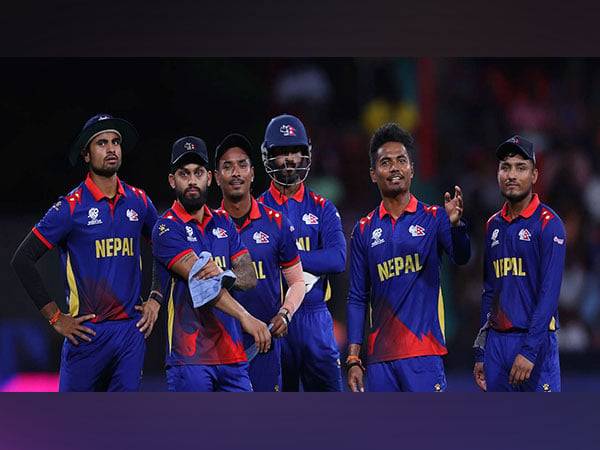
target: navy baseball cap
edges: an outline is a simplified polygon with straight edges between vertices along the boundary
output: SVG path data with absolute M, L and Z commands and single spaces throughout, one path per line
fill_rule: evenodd
M 138 133 L 131 123 L 123 119 L 113 117 L 108 114 L 97 114 L 86 121 L 82 129 L 70 148 L 69 157 L 70 163 L 75 166 L 79 156 L 94 137 L 103 132 L 111 131 L 115 132 L 121 136 L 121 147 L 123 151 L 132 149 L 138 141 Z
M 507 154 L 512 153 L 517 153 L 523 156 L 524 158 L 532 160 L 535 165 L 536 160 L 533 143 L 518 135 L 515 135 L 498 146 L 496 153 L 498 159 L 501 160 L 505 158 Z
M 277 147 L 302 146 L 308 148 L 310 147 L 310 142 L 303 124 L 297 117 L 287 114 L 283 114 L 272 119 L 269 123 L 266 129 L 264 138 L 263 147 L 267 150 Z
M 192 136 L 187 136 L 179 139 L 172 145 L 171 164 L 171 172 L 173 172 L 179 167 L 188 163 L 193 162 L 208 167 L 208 156 L 205 142 L 200 138 Z
M 217 168 L 219 160 L 226 151 L 232 148 L 237 147 L 241 148 L 248 156 L 251 161 L 252 157 L 252 145 L 248 138 L 247 138 L 241 134 L 233 133 L 226 136 L 217 147 L 215 151 L 214 167 Z

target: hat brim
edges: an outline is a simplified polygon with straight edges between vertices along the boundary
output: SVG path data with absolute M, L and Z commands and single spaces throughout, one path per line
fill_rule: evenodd
M 234 133 L 225 137 L 221 143 L 217 147 L 215 151 L 215 161 L 214 159 L 215 170 L 218 162 L 224 153 L 231 148 L 238 147 L 245 151 L 250 159 L 252 159 L 252 145 L 248 138 L 240 134 Z
M 121 147 L 123 151 L 129 151 L 133 149 L 138 140 L 138 133 L 131 123 L 123 119 L 117 118 L 112 118 L 103 120 L 97 122 L 81 131 L 73 143 L 70 149 L 69 158 L 71 165 L 75 166 L 79 156 L 92 137 L 104 130 L 117 130 L 122 137 Z
M 194 151 L 189 151 L 182 154 L 175 160 L 170 164 L 171 173 L 174 173 L 178 168 L 190 163 L 196 163 L 206 167 L 208 169 L 209 163 L 203 156 L 198 153 Z
M 534 159 L 523 150 L 519 145 L 509 142 L 505 142 L 499 146 L 496 150 L 496 155 L 499 160 L 503 160 L 506 156 L 508 154 L 512 152 L 517 153 L 521 155 L 526 159 L 534 161 Z

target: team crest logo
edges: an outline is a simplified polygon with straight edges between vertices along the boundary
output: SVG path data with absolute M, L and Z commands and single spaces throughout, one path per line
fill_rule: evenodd
M 371 247 L 373 247 L 380 244 L 385 242 L 385 240 L 381 239 L 382 233 L 382 228 L 378 228 L 373 231 L 371 239 L 374 241 L 371 243 Z
M 518 234 L 519 235 L 519 239 L 523 241 L 530 241 L 531 235 L 531 233 L 526 229 L 521 229 Z
M 189 151 L 196 149 L 194 144 L 190 142 L 186 142 L 184 145 L 184 148 Z
M 227 232 L 223 229 L 219 227 L 216 228 L 212 230 L 212 234 L 218 238 L 219 239 L 227 238 L 228 236 Z
M 161 236 L 165 233 L 171 230 L 165 225 L 164 224 L 160 224 L 158 228 L 159 232 L 159 236 Z
M 139 219 L 138 215 L 136 211 L 132 209 L 128 209 L 126 212 L 126 214 L 130 221 L 138 221 Z
M 187 235 L 187 240 L 191 242 L 196 242 L 197 240 L 198 239 L 194 236 L 193 229 L 189 226 L 187 226 L 185 227 Z
M 499 245 L 499 241 L 497 240 L 499 233 L 499 229 L 495 228 L 493 232 L 491 238 L 492 239 L 491 246 L 492 248 L 497 245 Z
M 302 220 L 308 225 L 317 225 L 319 222 L 317 217 L 311 213 L 307 213 L 303 215 Z
M 99 214 L 99 212 L 98 208 L 90 208 L 88 212 L 88 218 L 89 220 L 87 224 L 88 226 L 93 225 L 102 224 L 102 220 L 98 218 Z
M 425 236 L 425 230 L 422 226 L 418 225 L 411 225 L 409 228 L 409 233 L 414 237 L 418 237 Z
M 289 125 L 282 125 L 280 128 L 280 132 L 285 136 L 296 136 L 296 130 L 293 126 Z
M 269 243 L 269 236 L 265 233 L 261 231 L 258 231 L 253 234 L 253 238 L 257 244 L 265 244 Z

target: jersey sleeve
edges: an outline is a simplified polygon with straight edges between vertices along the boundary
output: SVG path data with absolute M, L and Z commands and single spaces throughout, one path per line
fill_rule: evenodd
M 304 271 L 320 276 L 333 273 L 340 273 L 345 270 L 346 258 L 346 243 L 341 222 L 341 218 L 335 206 L 327 200 L 324 205 L 320 240 L 322 243 L 322 247 L 316 250 L 305 251 L 299 250 L 300 255 Z
M 362 344 L 365 319 L 370 288 L 370 281 L 366 250 L 363 236 L 360 232 L 359 224 L 357 223 L 352 232 L 350 254 L 350 285 L 347 302 L 348 339 L 350 344 Z
M 462 221 L 456 226 L 452 226 L 446 211 L 443 207 L 437 207 L 438 221 L 438 243 L 450 257 L 455 264 L 464 265 L 469 261 L 471 252 L 470 241 L 466 224 Z
M 153 255 L 160 264 L 169 269 L 182 257 L 193 251 L 186 238 L 186 235 L 182 226 L 173 220 L 161 218 L 155 224 L 152 235 L 152 245 Z
M 294 232 L 294 228 L 289 220 L 285 217 L 283 217 L 282 221 L 280 238 L 278 244 L 278 258 L 280 267 L 287 268 L 296 264 L 300 259 L 296 243 Z
M 483 286 L 481 300 L 480 323 L 480 328 L 482 328 L 488 320 L 495 294 L 494 275 L 492 264 L 489 254 L 488 242 L 490 241 L 487 235 L 485 241 L 483 268 Z M 484 349 L 476 348 L 475 351 L 475 358 L 476 362 L 483 362 Z
M 65 198 L 62 198 L 51 207 L 50 207 L 44 216 L 34 227 L 32 231 L 37 238 L 49 249 L 59 244 L 71 231 L 73 223 L 70 206 Z
M 541 252 L 539 272 L 541 276 L 541 282 L 536 306 L 529 325 L 529 330 L 519 353 L 532 362 L 536 360 L 542 340 L 547 332 L 552 317 L 557 311 L 566 251 L 566 233 L 561 220 L 556 216 L 550 220 L 542 231 L 540 239 L 540 248 Z
M 153 203 L 149 197 L 146 197 L 147 201 L 146 212 L 142 229 L 142 234 L 146 239 L 150 240 L 152 237 L 152 232 L 155 225 L 158 219 L 158 213 Z

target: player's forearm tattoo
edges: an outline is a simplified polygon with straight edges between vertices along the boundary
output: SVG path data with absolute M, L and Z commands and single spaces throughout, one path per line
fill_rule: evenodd
M 248 290 L 256 287 L 257 281 L 256 275 L 250 255 L 246 253 L 235 259 L 232 263 L 232 269 L 237 277 L 233 287 L 240 290 Z

